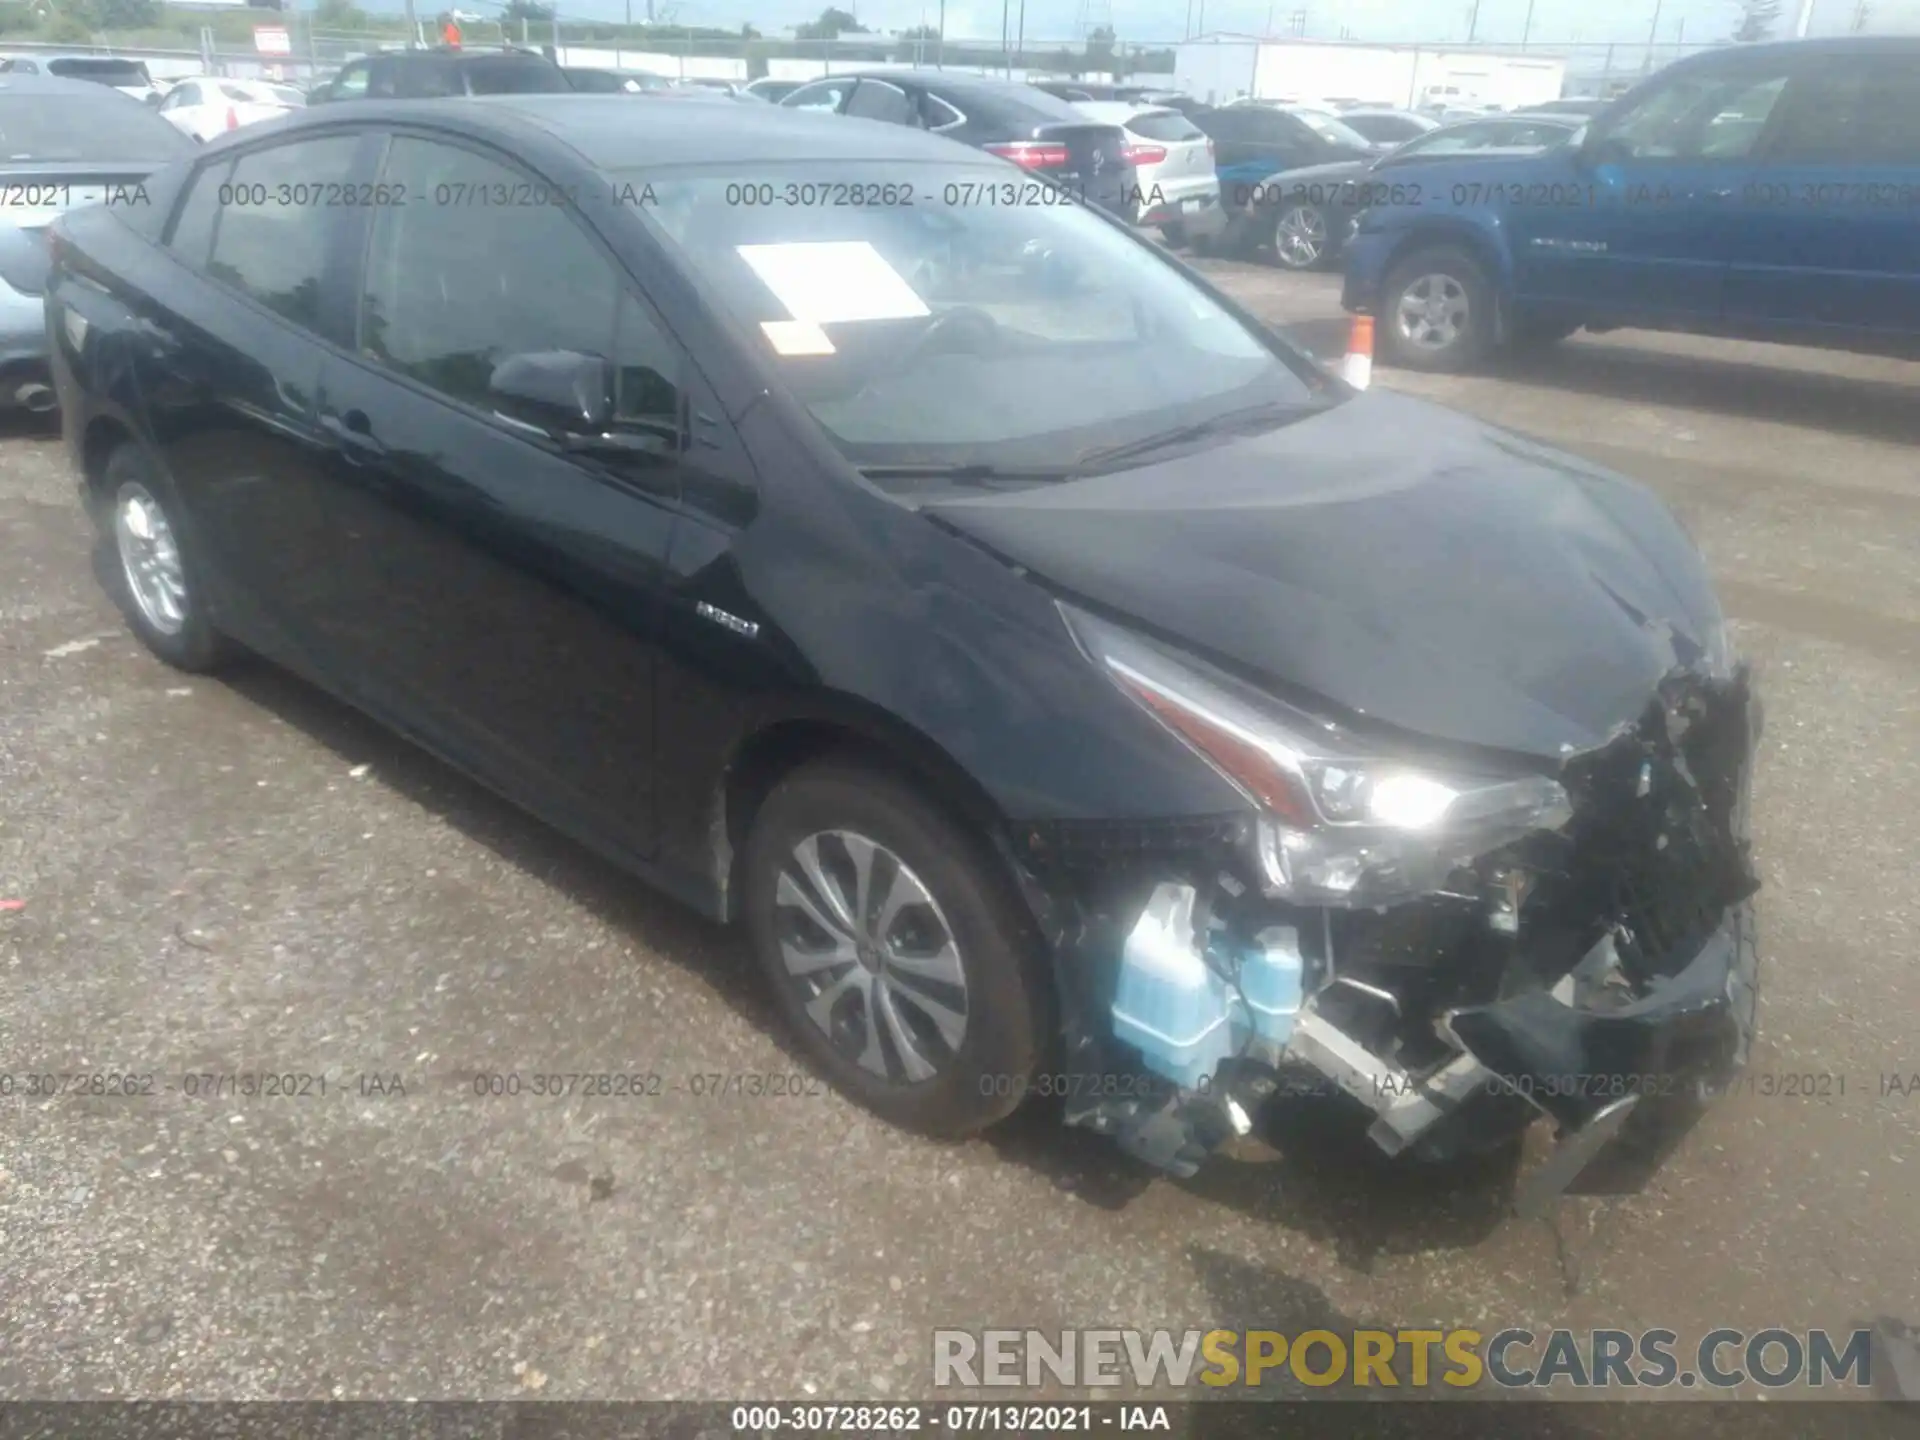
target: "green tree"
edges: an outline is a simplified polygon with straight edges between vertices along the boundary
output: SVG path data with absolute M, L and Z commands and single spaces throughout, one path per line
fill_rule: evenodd
M 324 30 L 347 31 L 358 31 L 368 29 L 370 24 L 368 15 L 350 0 L 319 0 L 313 22 L 316 28 Z
M 860 34 L 871 33 L 849 12 L 830 6 L 815 20 L 796 27 L 795 33 L 797 38 L 803 40 L 829 40 L 845 34 Z
M 1100 72 L 1105 71 L 1114 72 L 1116 61 L 1116 37 L 1114 29 L 1108 25 L 1102 25 L 1090 30 L 1086 40 L 1086 67 L 1089 71 Z
M 516 28 L 523 19 L 530 24 L 545 24 L 551 22 L 555 13 L 552 5 L 540 3 L 540 0 L 508 0 L 501 10 L 501 21 L 505 24 Z

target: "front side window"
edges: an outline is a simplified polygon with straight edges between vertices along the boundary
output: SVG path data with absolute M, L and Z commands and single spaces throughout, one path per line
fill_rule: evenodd
M 897 166 L 800 163 L 652 174 L 656 204 L 639 211 L 704 279 L 775 372 L 851 461 L 863 465 L 1068 466 L 1081 454 L 1253 407 L 1306 405 L 1324 392 L 1312 371 L 1230 313 L 1150 248 L 1078 205 L 990 204 L 1008 185 L 1005 168 L 964 160 L 921 166 L 904 178 Z M 896 184 L 911 179 L 913 205 L 838 208 L 778 203 L 827 182 Z M 773 206 L 733 204 L 743 182 L 772 187 Z
M 1731 160 L 1744 158 L 1753 150 L 1786 84 L 1785 72 L 1758 73 L 1747 69 L 1734 71 L 1710 70 L 1687 74 L 1662 87 L 1616 118 L 1597 139 L 1600 154 L 1621 160 Z
M 526 192 L 527 175 L 464 147 L 399 137 L 391 143 L 382 179 L 421 199 L 403 206 L 382 207 L 375 220 L 367 258 L 359 325 L 359 347 L 368 357 L 455 400 L 486 410 L 493 367 L 509 355 L 564 351 L 607 357 L 613 354 L 615 316 L 621 288 L 612 264 L 564 210 L 550 205 L 488 204 L 492 197 Z
M 370 66 L 365 61 L 352 64 L 343 69 L 331 84 L 328 95 L 335 99 L 346 99 L 361 98 L 367 94 L 369 84 Z
M 188 259 L 182 238 L 194 209 L 211 199 L 216 207 L 206 268 L 208 275 L 248 296 L 284 318 L 308 328 L 321 329 L 320 303 L 327 258 L 330 210 L 309 200 L 328 184 L 345 182 L 351 174 L 358 136 L 339 135 L 278 145 L 239 156 L 225 181 L 203 172 L 176 229 L 175 247 Z M 285 186 L 288 176 L 300 177 L 298 190 Z

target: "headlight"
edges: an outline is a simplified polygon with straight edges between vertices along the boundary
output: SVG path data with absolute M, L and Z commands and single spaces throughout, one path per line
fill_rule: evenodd
M 1201 662 L 1062 604 L 1061 611 L 1083 651 L 1109 674 L 1118 687 L 1260 807 L 1258 858 L 1268 893 L 1303 904 L 1370 907 L 1442 889 L 1450 875 L 1479 856 L 1537 830 L 1559 828 L 1572 817 L 1568 795 L 1556 781 L 1545 775 L 1489 775 L 1390 755 L 1362 746 L 1341 727 L 1291 706 Z

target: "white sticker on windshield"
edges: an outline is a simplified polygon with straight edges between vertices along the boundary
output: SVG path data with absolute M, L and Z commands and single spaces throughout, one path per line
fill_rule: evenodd
M 861 240 L 737 246 L 737 251 L 797 321 L 820 325 L 876 320 L 924 317 L 932 313 L 909 284 L 870 243 Z
M 823 329 L 817 324 L 810 321 L 765 321 L 760 323 L 763 332 L 777 354 L 783 356 L 818 356 L 836 354 L 836 348 Z

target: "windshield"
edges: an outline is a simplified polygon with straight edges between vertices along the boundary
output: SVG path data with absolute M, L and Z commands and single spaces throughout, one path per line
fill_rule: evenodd
M 143 62 L 104 58 L 98 59 L 80 57 L 55 59 L 46 63 L 49 74 L 75 79 L 82 79 L 118 87 L 140 87 L 152 85 L 150 76 Z
M 1254 405 L 1304 405 L 1326 394 L 1319 373 L 1248 327 L 1131 235 L 1078 205 L 1017 203 L 1031 177 L 1009 178 L 1005 167 L 964 162 L 916 167 L 808 163 L 630 177 L 653 197 L 643 210 L 764 348 L 788 386 L 851 461 L 859 465 L 986 466 L 1009 470 L 1068 468 L 1083 452 L 1122 446 Z
M 1334 143 L 1364 149 L 1369 148 L 1371 143 L 1364 136 L 1330 113 L 1306 108 L 1294 108 L 1290 112 L 1305 123 L 1324 139 Z
M 194 144 L 181 131 L 146 107 L 106 90 L 96 97 L 80 95 L 0 95 L 0 155 L 13 162 L 41 161 L 123 163 L 169 161 L 191 152 Z

